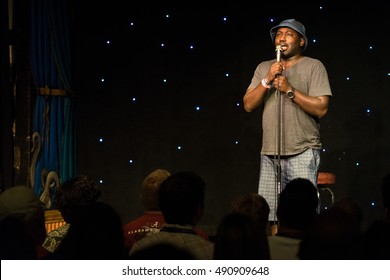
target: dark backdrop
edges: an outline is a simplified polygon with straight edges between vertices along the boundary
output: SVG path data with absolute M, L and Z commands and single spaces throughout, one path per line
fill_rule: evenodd
M 337 181 L 333 188 L 337 198 L 348 194 L 363 207 L 365 224 L 382 215 L 380 187 L 382 177 L 389 172 L 390 69 L 388 52 L 389 38 L 384 15 L 386 7 L 380 0 L 358 5 L 354 4 L 343 8 L 335 1 L 313 2 L 309 5 L 274 2 L 270 5 L 260 1 L 213 1 L 207 3 L 178 1 L 159 1 L 165 3 L 139 2 L 134 7 L 132 2 L 112 0 L 88 4 L 73 3 L 72 26 L 73 65 L 75 76 L 78 140 L 78 173 L 90 175 L 100 183 L 103 190 L 103 198 L 118 210 L 124 223 L 143 213 L 137 192 L 143 178 L 155 168 L 164 168 L 170 171 L 191 170 L 199 173 L 207 183 L 206 212 L 199 224 L 211 233 L 220 219 L 230 208 L 231 201 L 240 194 L 257 190 L 261 136 L 261 109 L 248 114 L 243 110 L 242 98 L 258 63 L 275 57 L 274 48 L 269 35 L 269 29 L 284 19 L 295 18 L 305 24 L 309 41 L 305 55 L 320 59 L 327 68 L 333 92 L 329 114 L 320 120 L 323 145 L 321 171 L 336 173 Z

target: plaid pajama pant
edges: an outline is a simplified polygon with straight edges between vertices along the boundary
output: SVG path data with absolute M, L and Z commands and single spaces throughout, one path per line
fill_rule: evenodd
M 317 176 L 320 163 L 320 150 L 309 149 L 301 153 L 293 156 L 281 157 L 280 160 L 281 174 L 280 187 L 277 181 L 277 157 L 261 155 L 260 170 L 258 193 L 264 197 L 268 203 L 270 208 L 269 221 L 277 221 L 276 212 L 278 200 L 277 202 L 279 191 L 283 190 L 287 182 L 288 182 L 296 178 L 304 178 L 308 179 L 317 187 Z

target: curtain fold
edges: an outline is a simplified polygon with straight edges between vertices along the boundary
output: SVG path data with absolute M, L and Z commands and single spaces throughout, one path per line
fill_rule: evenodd
M 74 176 L 76 171 L 76 135 L 74 121 L 74 96 L 72 88 L 70 47 L 67 4 L 67 0 L 32 0 L 31 10 L 32 14 L 32 36 L 31 40 L 32 74 L 38 95 L 36 100 L 33 123 L 33 138 L 38 139 L 34 146 L 30 172 L 31 186 L 47 209 L 52 209 L 55 191 L 58 185 Z

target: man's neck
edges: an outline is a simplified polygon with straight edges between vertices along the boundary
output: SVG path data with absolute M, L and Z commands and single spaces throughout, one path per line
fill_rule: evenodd
M 284 69 L 289 68 L 290 68 L 300 61 L 304 56 L 300 54 L 293 56 L 286 59 L 282 59 L 282 63 L 284 67 Z

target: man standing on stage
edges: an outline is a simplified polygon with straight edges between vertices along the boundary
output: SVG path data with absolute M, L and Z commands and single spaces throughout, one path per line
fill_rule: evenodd
M 317 177 L 320 161 L 320 151 L 321 145 L 319 119 L 326 115 L 332 94 L 326 69 L 322 62 L 317 59 L 302 55 L 306 48 L 308 43 L 305 26 L 300 22 L 294 19 L 287 19 L 271 29 L 270 33 L 272 41 L 275 45 L 277 54 L 275 59 L 261 62 L 256 69 L 250 84 L 243 98 L 245 111 L 250 112 L 263 105 L 262 122 L 263 135 L 262 140 L 259 185 L 259 193 L 266 199 L 270 206 L 269 221 L 276 221 L 277 194 L 283 189 L 286 183 L 297 177 L 309 179 L 316 187 Z

